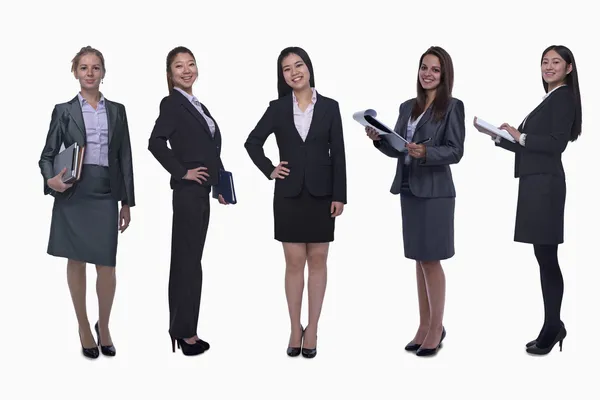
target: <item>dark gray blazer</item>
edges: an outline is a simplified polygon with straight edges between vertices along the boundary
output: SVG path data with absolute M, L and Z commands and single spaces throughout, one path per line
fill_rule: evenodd
M 105 98 L 108 124 L 109 145 L 108 154 L 111 193 L 116 201 L 121 201 L 123 205 L 135 206 L 133 170 L 130 139 L 125 108 L 122 104 L 110 101 Z M 69 189 L 62 193 L 56 192 L 47 186 L 47 180 L 55 176 L 53 165 L 54 158 L 59 152 L 62 144 L 67 147 L 76 142 L 81 146 L 85 146 L 87 137 L 82 110 L 77 96 L 68 102 L 59 104 L 54 107 L 45 145 L 40 158 L 39 164 L 44 181 L 44 193 L 59 196 L 70 197 L 78 187 L 76 183 Z
M 451 98 L 446 115 L 439 121 L 433 121 L 431 107 L 427 109 L 417 125 L 413 138 L 414 143 L 431 137 L 431 139 L 426 145 L 426 158 L 420 159 L 411 159 L 410 164 L 409 185 L 413 194 L 418 197 L 431 198 L 456 196 L 450 165 L 458 163 L 463 156 L 465 135 L 465 115 L 463 102 L 455 98 Z M 405 152 L 400 153 L 383 140 L 373 142 L 375 147 L 388 156 L 398 159 L 395 177 L 390 190 L 392 194 L 399 194 L 401 186 L 404 164 Z M 406 139 L 407 124 L 416 99 L 414 98 L 400 104 L 398 119 L 394 130 Z

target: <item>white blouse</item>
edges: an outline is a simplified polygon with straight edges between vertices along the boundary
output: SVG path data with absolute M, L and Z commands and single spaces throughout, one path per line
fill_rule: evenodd
M 304 112 L 302 112 L 299 106 L 298 101 L 294 92 L 292 92 L 293 100 L 293 108 L 294 122 L 297 130 L 301 137 L 303 141 L 305 141 L 311 124 L 314 110 L 314 107 L 317 100 L 317 94 L 316 89 L 312 88 L 312 95 L 311 102 L 308 106 Z
M 408 123 L 407 124 L 407 131 L 406 138 L 408 142 L 412 142 L 412 141 L 416 127 L 421 119 L 425 112 L 424 112 L 420 115 L 414 120 L 409 119 Z M 411 156 L 410 156 L 407 151 L 405 156 L 404 163 L 407 166 L 410 162 Z

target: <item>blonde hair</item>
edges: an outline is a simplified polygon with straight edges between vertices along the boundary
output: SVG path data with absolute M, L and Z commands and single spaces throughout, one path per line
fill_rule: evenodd
M 80 61 L 83 56 L 89 54 L 94 54 L 100 59 L 102 68 L 104 74 L 106 73 L 105 62 L 103 55 L 100 51 L 90 46 L 82 47 L 72 60 L 72 64 L 71 71 L 73 73 L 77 70 Z

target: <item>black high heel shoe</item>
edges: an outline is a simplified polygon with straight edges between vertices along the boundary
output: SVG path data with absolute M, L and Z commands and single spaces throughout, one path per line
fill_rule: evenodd
M 189 356 L 193 356 L 201 354 L 205 351 L 204 347 L 201 343 L 196 341 L 194 344 L 189 344 L 183 339 L 176 338 L 171 335 L 170 334 L 173 354 L 175 351 L 175 343 L 177 343 L 177 348 L 181 350 L 184 355 Z
M 444 326 L 439 344 L 436 347 L 431 349 L 425 348 L 420 347 L 416 352 L 415 354 L 418 356 L 431 356 L 436 354 L 440 348 L 443 341 L 446 335 L 445 327 Z
M 532 346 L 536 344 L 538 339 L 535 339 L 531 341 L 527 343 L 526 343 L 525 347 L 527 348 Z M 561 325 L 563 329 L 564 327 L 564 323 L 561 322 Z M 538 337 L 539 339 L 539 336 Z
M 292 347 L 288 346 L 287 351 L 287 355 L 291 357 L 296 357 L 300 355 L 302 348 L 302 347 Z M 306 329 L 302 328 L 301 341 L 301 346 L 302 346 L 302 342 L 304 335 L 305 330 Z
M 315 348 L 309 349 L 302 347 L 301 351 L 302 355 L 304 358 L 308 358 L 310 359 L 316 357 L 317 353 L 317 349 L 315 345 Z M 315 338 L 318 339 L 318 336 Z M 304 342 L 303 345 L 304 347 Z
M 410 352 L 419 350 L 422 344 L 413 343 L 411 342 L 405 346 L 405 350 Z M 440 343 L 442 342 L 445 336 L 445 329 L 443 329 L 442 335 Z
M 86 358 L 95 359 L 99 357 L 99 351 L 97 347 L 89 348 L 85 348 L 81 340 L 81 336 L 79 332 L 79 334 L 81 347 L 82 347 L 82 353 Z
M 407 344 L 404 349 L 409 352 L 416 351 L 421 347 L 421 344 L 414 343 L 410 342 L 412 343 Z
M 107 356 L 111 356 L 111 357 L 116 355 L 116 350 L 114 346 L 114 345 L 105 346 L 101 344 L 101 341 L 98 323 L 97 321 L 95 325 L 95 330 L 97 334 L 98 338 L 97 342 L 103 355 Z
M 207 342 L 199 338 L 196 341 L 196 343 L 199 343 L 204 349 L 204 351 L 206 351 L 210 349 L 210 344 Z
M 532 345 L 526 348 L 526 352 L 533 355 L 545 355 L 551 352 L 551 351 L 558 342 L 560 351 L 562 352 L 562 347 L 563 341 L 567 334 L 566 327 L 562 326 L 557 335 L 553 341 L 548 347 L 542 348 L 538 347 L 537 341 Z

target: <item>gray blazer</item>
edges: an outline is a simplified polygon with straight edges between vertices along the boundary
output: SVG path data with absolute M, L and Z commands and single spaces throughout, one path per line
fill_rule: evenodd
M 455 98 L 451 98 L 446 115 L 439 121 L 434 121 L 432 117 L 432 108 L 428 108 L 418 123 L 413 136 L 413 142 L 431 138 L 426 145 L 426 158 L 410 160 L 410 166 L 409 183 L 411 191 L 415 196 L 427 198 L 448 197 L 455 197 L 456 193 L 449 164 L 456 164 L 461 160 L 464 151 L 465 129 L 465 115 L 463 102 Z M 383 139 L 374 143 L 375 147 L 388 156 L 398 159 L 395 177 L 390 190 L 391 194 L 399 194 L 401 186 L 404 164 L 405 152 L 398 152 Z M 398 119 L 394 130 L 406 139 L 407 126 L 413 106 L 417 99 L 413 98 L 400 105 Z
M 105 98 L 108 123 L 109 144 L 108 153 L 111 192 L 116 201 L 121 201 L 123 205 L 135 206 L 133 171 L 131 148 L 128 126 L 125 108 L 122 104 L 110 101 Z M 47 186 L 47 180 L 54 176 L 53 162 L 55 155 L 59 153 L 62 143 L 66 148 L 76 141 L 80 146 L 85 146 L 87 142 L 86 130 L 81 107 L 77 96 L 68 102 L 56 105 L 52 113 L 50 127 L 39 162 L 39 166 L 44 180 L 44 193 L 63 197 L 70 198 L 77 188 L 77 183 L 62 193 L 56 192 Z

